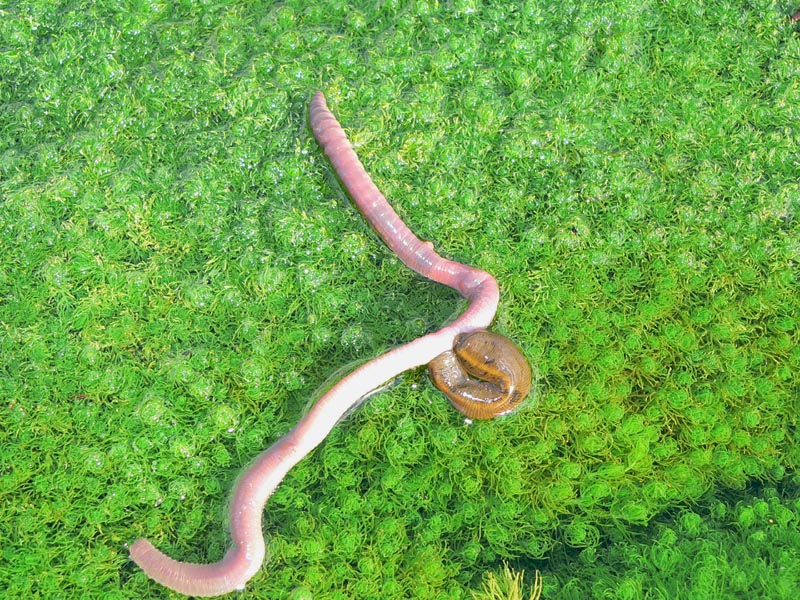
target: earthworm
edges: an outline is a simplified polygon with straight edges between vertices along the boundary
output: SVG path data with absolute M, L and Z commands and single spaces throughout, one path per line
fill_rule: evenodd
M 499 299 L 498 283 L 489 273 L 442 257 L 434 251 L 432 244 L 418 239 L 401 220 L 367 174 L 338 122 L 328 109 L 322 92 L 317 92 L 310 103 L 309 120 L 314 135 L 350 196 L 363 215 L 384 241 L 405 264 L 427 278 L 455 289 L 470 302 L 462 315 L 445 327 L 396 348 L 364 364 L 342 379 L 317 401 L 295 427 L 262 453 L 236 483 L 230 508 L 230 528 L 232 544 L 220 562 L 209 564 L 185 563 L 169 558 L 145 539 L 139 539 L 130 546 L 130 557 L 153 580 L 182 594 L 207 597 L 242 589 L 260 568 L 265 556 L 265 545 L 261 522 L 265 504 L 289 470 L 321 443 L 344 414 L 370 392 L 407 370 L 427 364 L 443 353 L 450 351 L 457 335 L 488 327 L 494 317 Z

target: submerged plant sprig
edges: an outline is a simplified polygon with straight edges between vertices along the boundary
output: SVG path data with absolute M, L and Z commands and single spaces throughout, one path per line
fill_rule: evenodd
M 534 577 L 527 596 L 524 587 L 524 570 L 513 569 L 504 561 L 502 570 L 498 575 L 491 571 L 485 575 L 480 590 L 472 592 L 473 600 L 537 600 L 541 597 L 543 586 L 542 579 L 538 570 L 534 571 Z

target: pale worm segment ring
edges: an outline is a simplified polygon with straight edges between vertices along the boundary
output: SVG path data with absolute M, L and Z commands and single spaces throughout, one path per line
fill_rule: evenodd
M 532 373 L 529 363 L 518 347 L 508 337 L 486 330 L 479 330 L 457 336 L 452 350 L 441 354 L 429 363 L 429 373 L 435 385 L 447 396 L 453 407 L 470 419 L 490 419 L 510 412 L 517 408 L 529 392 L 532 382 Z

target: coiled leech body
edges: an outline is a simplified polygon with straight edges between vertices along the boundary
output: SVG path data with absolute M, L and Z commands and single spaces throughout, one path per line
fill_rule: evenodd
M 468 307 L 459 318 L 437 331 L 402 345 L 366 363 L 345 377 L 320 398 L 294 428 L 262 453 L 237 481 L 230 506 L 230 528 L 232 544 L 220 562 L 208 564 L 181 562 L 168 557 L 145 539 L 139 539 L 129 547 L 131 558 L 152 579 L 182 594 L 201 597 L 217 596 L 241 589 L 260 569 L 266 551 L 261 522 L 264 505 L 290 469 L 322 442 L 340 418 L 370 392 L 403 372 L 429 363 L 444 353 L 449 353 L 457 336 L 488 327 L 494 317 L 499 299 L 499 291 L 495 279 L 484 271 L 438 256 L 430 242 L 423 242 L 404 224 L 368 176 L 339 124 L 327 108 L 323 94 L 319 91 L 310 102 L 309 119 L 313 133 L 353 201 L 378 234 L 405 264 L 427 278 L 455 289 L 469 301 Z M 448 379 L 447 389 L 458 389 L 460 385 L 458 379 Z
M 509 413 L 516 409 L 529 392 L 532 380 L 532 374 L 528 361 L 516 345 L 505 336 L 485 330 L 478 330 L 456 336 L 452 350 L 441 354 L 428 364 L 432 381 L 448 398 L 453 406 L 467 417 L 477 419 L 489 419 Z

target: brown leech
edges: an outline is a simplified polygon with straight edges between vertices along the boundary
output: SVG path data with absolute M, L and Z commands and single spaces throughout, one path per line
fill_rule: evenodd
M 434 383 L 448 398 L 453 406 L 467 417 L 477 419 L 490 419 L 513 411 L 527 395 L 531 387 L 532 375 L 528 361 L 516 345 L 504 336 L 484 329 L 457 336 L 452 351 L 443 353 L 429 363 L 429 373 Z

